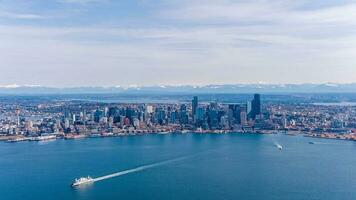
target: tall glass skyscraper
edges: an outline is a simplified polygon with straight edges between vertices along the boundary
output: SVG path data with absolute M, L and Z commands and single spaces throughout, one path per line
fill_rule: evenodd
M 254 98 L 251 103 L 252 104 L 251 106 L 252 108 L 251 113 L 250 115 L 252 119 L 256 119 L 256 116 L 261 114 L 261 105 L 260 94 L 256 94 L 255 93 Z
M 196 96 L 194 96 L 192 102 L 192 113 L 194 119 L 195 117 L 198 105 L 198 97 Z

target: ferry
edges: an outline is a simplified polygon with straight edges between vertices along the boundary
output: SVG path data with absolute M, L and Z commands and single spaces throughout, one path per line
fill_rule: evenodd
M 89 184 L 93 182 L 95 180 L 93 179 L 89 176 L 87 177 L 83 177 L 78 179 L 74 179 L 76 180 L 71 184 L 72 187 L 81 186 L 79 185 Z

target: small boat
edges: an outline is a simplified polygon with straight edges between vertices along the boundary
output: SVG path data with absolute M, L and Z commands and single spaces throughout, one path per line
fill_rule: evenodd
M 165 131 L 161 132 L 158 132 L 159 135 L 165 135 L 171 133 L 170 131 Z
M 284 149 L 283 148 L 280 144 L 277 144 L 276 147 L 280 150 Z
M 316 144 L 314 142 L 310 141 L 309 144 Z

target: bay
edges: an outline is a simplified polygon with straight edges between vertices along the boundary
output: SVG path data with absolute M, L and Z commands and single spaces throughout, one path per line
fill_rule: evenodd
M 29 199 L 142 199 L 288 199 L 294 200 L 301 199 L 356 199 L 356 145 L 353 141 L 330 140 L 294 136 L 276 135 L 208 134 L 178 134 L 174 135 L 153 135 L 71 140 L 59 140 L 47 142 L 0 143 L 0 199 L 10 200 Z M 126 170 L 162 162 L 164 162 L 153 167 L 94 183 L 82 188 L 73 188 L 69 186 L 75 178 L 86 176 L 98 177 Z M 275 147 L 277 143 L 283 146 L 283 151 Z M 315 144 L 308 144 L 311 140 Z

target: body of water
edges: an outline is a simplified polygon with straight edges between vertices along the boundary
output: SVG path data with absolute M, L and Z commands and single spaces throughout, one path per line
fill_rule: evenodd
M 57 199 L 123 199 L 127 200 L 134 199 L 174 200 L 189 199 L 262 199 L 277 200 L 333 199 L 337 200 L 350 199 L 356 199 L 356 143 L 349 141 L 314 139 L 300 136 L 268 135 L 252 135 L 230 134 L 219 135 L 209 134 L 202 135 L 196 134 L 156 135 L 70 140 L 59 140 L 48 142 L 0 143 L 0 199 L 8 200 Z M 117 175 L 80 188 L 73 188 L 69 186 L 75 178 L 89 175 L 94 178 L 113 174 Z M 283 150 L 276 149 L 276 144 L 283 145 Z M 308 144 L 311 140 L 315 144 Z

